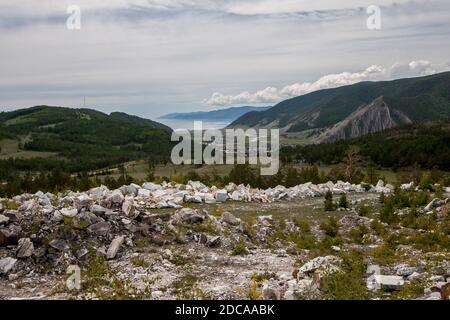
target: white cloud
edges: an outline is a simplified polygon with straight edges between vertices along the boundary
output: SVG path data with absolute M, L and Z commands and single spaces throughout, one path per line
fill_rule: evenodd
M 278 14 L 302 12 L 322 11 L 335 10 L 341 10 L 357 8 L 365 8 L 374 4 L 374 0 L 331 0 L 313 0 L 315 1 L 307 0 L 246 0 L 242 1 L 232 1 L 226 6 L 226 10 L 231 13 L 243 15 L 274 14 Z M 379 6 L 387 6 L 409 2 L 411 0 L 379 0 L 375 2 Z
M 210 11 L 229 13 L 239 15 L 265 15 L 304 12 L 338 10 L 344 10 L 358 8 L 364 8 L 373 4 L 373 0 L 313 0 L 229 0 L 225 1 L 221 0 L 112 0 L 108 1 L 100 0 L 41 0 L 37 1 L 21 0 L 8 1 L 4 0 L 0 0 L 0 16 L 31 16 L 60 15 L 65 13 L 64 10 L 67 6 L 75 4 L 87 10 L 102 10 L 106 9 L 110 10 L 114 9 L 123 10 L 131 8 L 139 8 L 159 10 L 187 10 Z M 410 2 L 412 0 L 377 0 L 377 5 L 382 6 L 388 6 L 402 4 Z M 414 2 L 425 2 L 428 0 L 417 0 Z
M 236 95 L 226 95 L 216 92 L 208 99 L 204 101 L 207 105 L 216 106 L 221 106 L 239 104 L 247 104 L 276 103 L 286 99 L 298 96 L 322 89 L 332 88 L 352 84 L 363 81 L 389 80 L 404 77 L 409 77 L 429 75 L 443 70 L 445 67 L 436 67 L 429 61 L 419 60 L 421 61 L 413 61 L 409 63 L 396 63 L 388 68 L 383 67 L 379 65 L 373 65 L 360 72 L 350 73 L 352 72 L 344 72 L 337 74 L 332 74 L 326 75 L 313 82 L 296 83 L 280 88 L 272 87 L 268 87 L 262 90 L 251 93 L 246 91 Z

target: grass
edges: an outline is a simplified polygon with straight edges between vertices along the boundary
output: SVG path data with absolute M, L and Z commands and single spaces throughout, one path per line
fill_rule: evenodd
M 140 300 L 149 298 L 151 295 L 150 281 L 143 291 L 138 291 L 132 284 L 125 280 L 119 278 L 116 271 L 112 269 L 104 257 L 91 252 L 89 253 L 91 258 L 89 264 L 85 266 L 85 272 L 82 273 L 82 293 L 94 294 L 98 298 L 102 300 Z
M 276 278 L 276 273 L 267 271 L 264 271 L 266 272 L 254 274 L 253 277 L 258 283 L 261 283 L 267 280 L 271 279 Z
M 6 199 L 4 201 L 3 199 L 1 203 L 3 208 L 3 209 L 12 210 L 18 210 L 18 209 L 20 205 L 16 202 L 14 200 L 10 200 Z
M 398 300 L 410 300 L 415 299 L 423 295 L 424 291 L 424 289 L 428 287 L 430 284 L 423 280 L 413 280 L 412 282 L 406 283 L 402 286 L 401 287 L 399 291 L 393 293 L 391 297 L 391 299 Z
M 38 157 L 44 158 L 49 157 L 56 156 L 56 153 L 50 152 L 43 152 L 37 151 L 23 150 L 19 148 L 19 140 L 9 139 L 0 140 L 0 159 L 6 159 L 11 157 L 14 158 L 21 158 L 28 159 Z
M 198 233 L 206 233 L 212 235 L 217 235 L 220 233 L 219 232 L 214 224 L 211 220 L 207 220 L 200 223 L 194 224 L 190 226 L 190 229 L 195 232 Z
M 145 268 L 149 267 L 149 263 L 144 259 L 139 257 L 135 257 L 131 259 L 131 263 L 136 267 L 141 267 Z
M 196 171 L 199 175 L 216 173 L 220 176 L 227 176 L 233 167 L 232 165 L 204 165 L 199 167 L 195 165 L 176 165 L 169 163 L 165 165 L 156 165 L 154 173 L 154 177 L 166 177 L 168 178 L 182 174 L 185 175 L 191 171 Z M 146 161 L 142 160 L 123 163 L 129 175 L 136 179 L 145 180 L 148 174 L 148 165 Z M 116 179 L 120 176 L 119 168 L 110 168 L 108 176 L 110 176 Z M 92 173 L 99 173 L 104 170 L 94 170 Z
M 284 222 L 279 224 L 276 232 L 272 236 L 272 242 L 278 239 L 284 241 L 286 244 L 291 243 L 295 243 L 295 248 L 297 252 L 306 249 L 313 249 L 317 246 L 317 242 L 314 236 L 312 235 L 309 224 L 306 222 L 298 218 L 294 220 L 294 224 L 299 228 L 299 232 L 285 232 L 284 227 L 285 226 Z
M 384 243 L 372 251 L 372 258 L 373 256 L 375 262 L 384 265 L 390 264 L 399 261 L 394 249 L 389 246 L 388 244 Z
M 366 265 L 363 254 L 357 251 L 351 251 L 342 255 L 342 259 L 341 270 L 325 277 L 321 281 L 321 286 L 320 286 L 324 299 L 329 300 L 365 300 L 370 298 L 370 293 L 367 291 L 365 279 Z
M 246 298 L 253 301 L 256 300 L 260 300 L 262 297 L 263 293 L 259 290 L 260 284 L 261 286 L 261 281 L 259 281 L 257 276 L 254 273 L 251 278 L 249 284 L 247 288 L 241 288 L 236 291 L 239 293 L 245 295 Z
M 184 266 L 193 263 L 193 259 L 185 255 L 174 254 L 170 262 L 177 266 Z
M 193 274 L 190 270 L 187 270 L 182 276 L 173 281 L 171 286 L 173 292 L 178 299 L 183 300 L 205 300 L 210 298 L 209 295 L 204 292 L 198 285 L 199 278 Z
M 239 256 L 248 254 L 248 251 L 244 241 L 242 239 L 235 244 L 233 249 L 231 253 L 229 254 L 232 256 Z

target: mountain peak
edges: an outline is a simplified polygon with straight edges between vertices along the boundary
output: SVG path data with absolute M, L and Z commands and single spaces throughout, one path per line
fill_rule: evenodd
M 281 102 L 268 110 L 256 113 L 249 113 L 234 121 L 229 127 L 279 128 L 283 132 L 291 132 L 295 133 L 312 129 L 322 132 L 321 138 L 328 139 L 327 134 L 330 134 L 331 139 L 352 137 L 360 134 L 377 132 L 391 127 L 413 122 L 415 123 L 450 118 L 450 95 L 448 94 L 450 86 L 450 72 L 445 72 L 429 76 L 388 81 L 372 82 L 362 82 L 337 88 L 320 90 Z M 345 131 L 340 130 L 344 125 Z M 336 130 L 341 133 L 336 135 Z

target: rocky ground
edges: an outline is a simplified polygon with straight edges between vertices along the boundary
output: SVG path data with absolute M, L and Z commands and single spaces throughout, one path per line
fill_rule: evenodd
M 430 202 L 424 206 L 395 210 L 399 220 L 394 224 L 380 223 L 380 194 L 390 195 L 395 188 L 380 181 L 376 186 L 356 185 L 341 182 L 316 185 L 309 183 L 290 188 L 279 187 L 262 191 L 231 184 L 222 189 L 207 187 L 196 181 L 184 185 L 147 183 L 142 186 L 132 185 L 113 190 L 102 187 L 82 193 L 20 195 L 11 199 L 1 199 L 0 216 L 0 298 L 7 299 L 448 299 L 450 289 L 449 200 L 429 193 Z M 337 197 L 345 193 L 349 204 L 328 212 L 324 212 L 324 193 L 330 191 Z M 424 193 L 411 184 L 400 187 L 411 191 L 411 195 Z M 80 269 L 80 280 L 71 271 Z M 414 224 L 407 219 L 414 213 Z

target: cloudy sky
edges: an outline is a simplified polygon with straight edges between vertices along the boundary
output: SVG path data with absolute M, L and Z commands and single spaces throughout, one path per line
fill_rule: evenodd
M 235 105 L 272 105 L 284 99 L 320 89 L 367 80 L 382 80 L 430 74 L 450 69 L 450 2 L 446 0 L 328 0 L 69 0 L 0 0 L 0 111 L 42 104 L 77 107 L 83 105 L 83 95 L 88 106 L 107 112 L 118 110 L 153 118 L 166 113 L 216 109 Z M 67 7 L 74 4 L 81 8 L 81 30 L 67 30 Z M 370 4 L 381 7 L 381 30 L 369 30 L 366 24 L 369 14 L 365 11 Z

